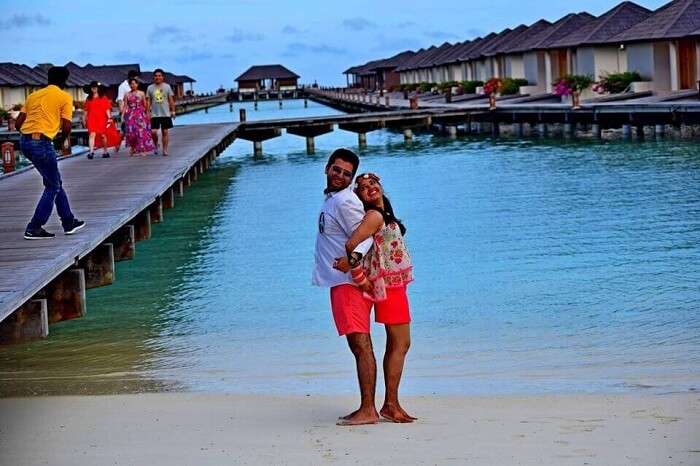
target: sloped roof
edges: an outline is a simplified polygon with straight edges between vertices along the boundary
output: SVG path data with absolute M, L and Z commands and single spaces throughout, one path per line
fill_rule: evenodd
M 481 55 L 486 56 L 494 56 L 502 52 L 512 39 L 527 30 L 528 26 L 522 24 L 511 30 L 508 29 L 499 34 L 494 40 L 480 51 Z
M 428 48 L 418 50 L 415 55 L 406 60 L 401 66 L 397 68 L 397 71 L 413 69 L 417 68 L 416 64 L 420 62 L 426 55 L 432 53 L 438 47 L 432 46 Z
M 610 39 L 616 42 L 626 42 L 650 40 L 658 40 L 680 38 L 700 35 L 700 0 L 673 0 L 655 11 L 646 19 L 631 27 Z
M 552 23 L 544 19 L 540 19 L 531 25 L 525 30 L 510 39 L 507 44 L 504 44 L 501 48 L 501 53 L 512 53 L 521 49 L 523 43 L 526 43 L 532 40 L 532 38 L 537 36 L 552 26 Z
M 417 68 L 421 68 L 430 67 L 434 65 L 434 59 L 438 57 L 454 46 L 450 42 L 445 42 L 439 46 L 433 49 L 430 53 L 426 53 L 414 66 Z
M 573 47 L 581 45 L 608 43 L 611 38 L 620 33 L 639 23 L 652 15 L 652 11 L 637 4 L 629 1 L 625 1 L 616 6 L 594 20 L 589 22 L 576 31 L 549 45 L 552 47 Z
M 522 52 L 539 49 L 548 48 L 550 43 L 553 43 L 576 31 L 588 22 L 592 21 L 595 17 L 585 12 L 580 13 L 571 13 L 564 16 L 548 27 L 543 27 L 539 33 L 532 35 L 507 52 Z
M 84 75 L 90 76 L 91 80 L 96 80 L 108 86 L 118 85 L 128 78 L 128 71 L 135 70 L 140 71 L 140 65 L 135 63 L 129 64 L 103 65 L 93 65 L 88 63 L 88 64 L 80 68 Z
M 295 79 L 300 77 L 295 73 L 283 66 L 278 64 L 274 64 L 272 65 L 262 65 L 252 66 L 247 70 L 235 79 L 235 81 L 246 81 L 253 80 L 251 81 L 266 79 Z
M 47 77 L 45 72 L 42 74 L 41 70 L 29 68 L 27 65 L 5 62 L 0 64 L 0 84 L 7 86 L 44 86 L 47 82 Z
M 197 81 L 186 75 L 177 75 L 169 72 L 165 72 L 164 82 L 171 84 L 176 84 L 192 82 L 196 82 Z M 153 82 L 153 71 L 144 71 L 140 73 L 140 80 L 146 83 Z
M 436 60 L 436 65 L 440 65 L 449 64 L 455 62 L 460 53 L 473 45 L 476 41 L 480 41 L 482 39 L 478 36 L 476 39 L 470 40 L 455 44 L 448 52 L 441 56 Z
M 474 45 L 468 49 L 462 52 L 458 58 L 458 60 L 466 60 L 475 58 L 481 55 L 482 50 L 484 50 L 492 44 L 498 39 L 499 35 L 506 31 L 506 30 L 497 33 L 491 33 L 487 35 L 478 43 Z
M 391 69 L 396 68 L 400 66 L 409 59 L 415 55 L 415 52 L 410 50 L 406 50 L 386 59 L 382 60 L 377 64 L 373 65 L 369 71 L 374 71 L 380 69 Z

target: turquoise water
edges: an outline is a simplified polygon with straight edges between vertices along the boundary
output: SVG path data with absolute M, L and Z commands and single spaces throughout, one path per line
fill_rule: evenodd
M 700 389 L 700 148 L 696 142 L 676 141 L 638 143 L 470 138 L 450 139 L 420 133 L 408 147 L 399 133 L 379 131 L 368 134 L 368 148 L 362 152 L 362 169 L 379 173 L 396 209 L 408 228 L 407 240 L 415 263 L 416 281 L 409 289 L 413 315 L 413 342 L 402 387 L 404 394 L 482 394 L 568 392 L 668 392 Z M 356 135 L 337 131 L 316 139 L 317 155 L 306 156 L 304 138 L 287 135 L 265 142 L 263 158 L 253 159 L 251 142 L 236 141 L 154 230 L 152 239 L 138 244 L 136 260 L 118 263 L 115 285 L 88 291 L 88 316 L 52 326 L 50 339 L 0 351 L 0 394 L 91 393 L 174 390 L 280 393 L 355 393 L 353 361 L 343 339 L 336 336 L 328 308 L 327 290 L 310 287 L 317 212 L 322 201 L 323 169 L 329 151 L 338 146 L 356 147 Z M 275 102 L 261 103 L 259 112 L 248 111 L 249 119 L 335 113 L 317 104 L 286 101 L 282 112 Z M 224 106 L 178 118 L 178 124 L 237 120 L 237 104 L 232 113 Z M 382 355 L 383 329 L 373 326 L 377 355 Z

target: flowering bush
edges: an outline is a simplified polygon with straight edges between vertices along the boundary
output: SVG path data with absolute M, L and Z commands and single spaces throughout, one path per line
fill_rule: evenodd
M 485 95 L 489 95 L 497 93 L 502 89 L 503 83 L 501 79 L 497 78 L 490 78 L 484 85 L 483 87 Z
M 570 95 L 575 91 L 580 92 L 589 87 L 594 81 L 590 76 L 580 75 L 568 75 L 561 78 L 554 86 L 554 93 L 559 96 Z

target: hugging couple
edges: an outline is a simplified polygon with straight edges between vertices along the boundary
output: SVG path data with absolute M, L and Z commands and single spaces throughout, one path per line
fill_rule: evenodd
M 314 285 L 330 288 L 331 309 L 338 333 L 345 336 L 356 361 L 361 400 L 359 409 L 339 419 L 338 425 L 376 424 L 381 417 L 393 422 L 406 423 L 416 420 L 401 407 L 398 398 L 398 390 L 406 355 L 410 345 L 410 317 L 406 286 L 413 278 L 411 260 L 404 241 L 405 227 L 395 216 L 391 204 L 385 195 L 379 177 L 373 173 L 365 173 L 355 177 L 359 164 L 359 157 L 349 149 L 339 148 L 331 154 L 325 168 L 326 180 L 325 199 L 319 216 L 315 252 L 315 266 L 312 279 Z M 378 414 L 375 406 L 376 364 L 370 334 L 370 313 L 374 305 L 375 321 L 385 325 L 387 339 L 383 365 L 385 384 L 385 401 Z

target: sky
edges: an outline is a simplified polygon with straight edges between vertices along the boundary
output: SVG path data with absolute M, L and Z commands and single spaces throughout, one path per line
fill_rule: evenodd
M 317 82 L 321 85 L 338 85 L 346 83 L 342 72 L 347 68 L 373 59 L 384 58 L 405 50 L 470 39 L 509 27 L 532 23 L 542 18 L 553 21 L 568 13 L 585 11 L 598 16 L 619 3 L 608 0 L 572 0 L 560 2 L 490 0 L 485 2 L 473 2 L 448 0 L 419 2 L 393 0 L 371 1 L 299 0 L 295 1 L 157 0 L 121 0 L 117 2 L 74 1 L 62 2 L 0 0 L 0 29 L 4 32 L 0 60 L 33 65 L 40 63 L 64 64 L 68 62 L 100 64 L 139 63 L 144 71 L 159 67 L 177 74 L 187 74 L 196 80 L 195 91 L 201 92 L 234 87 L 234 79 L 251 65 L 280 63 L 300 75 L 300 84 Z M 653 10 L 667 2 L 658 0 L 639 0 L 638 4 Z

